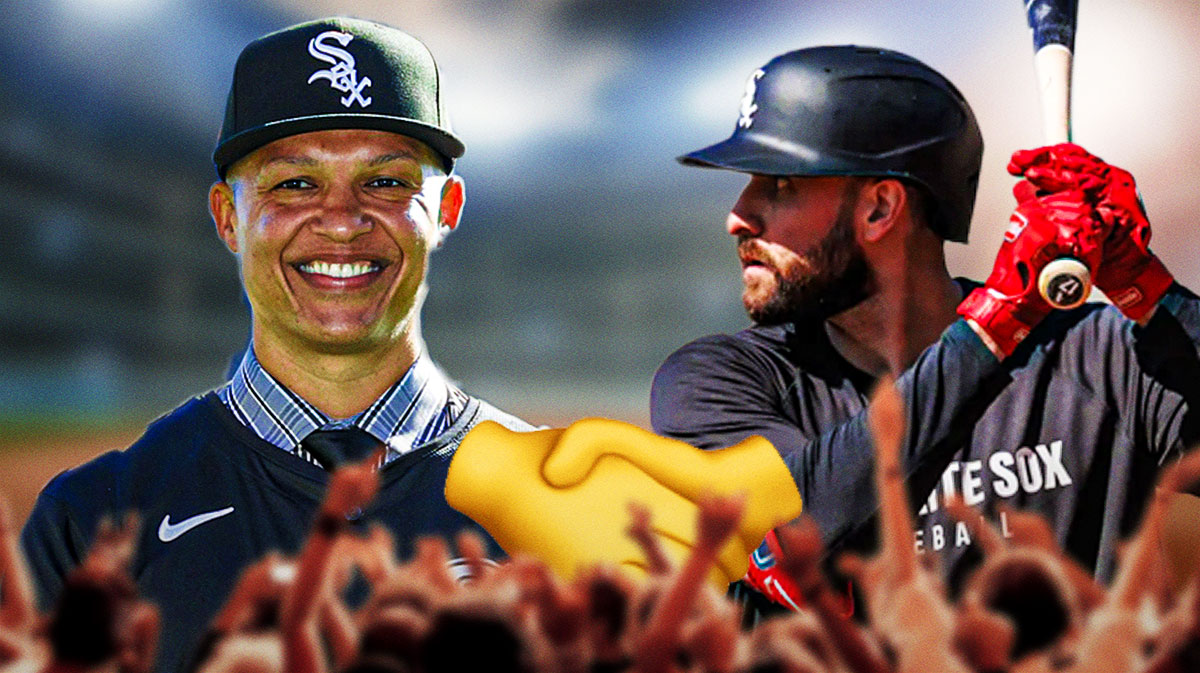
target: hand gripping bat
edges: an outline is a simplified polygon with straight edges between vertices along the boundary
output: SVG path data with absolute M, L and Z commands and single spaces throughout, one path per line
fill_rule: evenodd
M 1043 139 L 1049 145 L 1071 141 L 1071 122 L 1070 107 L 1071 73 L 1077 10 L 1077 0 L 1022 0 L 1026 13 L 1028 23 L 1032 30 L 1042 115 Z M 1058 309 L 1074 308 L 1086 301 L 1091 289 L 1091 272 L 1084 263 L 1072 257 L 1060 257 L 1044 267 L 1038 278 L 1039 292 L 1048 303 Z

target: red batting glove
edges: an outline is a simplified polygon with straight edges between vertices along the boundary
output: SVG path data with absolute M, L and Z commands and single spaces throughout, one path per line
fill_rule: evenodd
M 1028 150 L 1019 150 L 1013 154 L 1007 169 L 1011 175 L 1027 178 L 1035 187 L 1043 192 L 1080 191 L 1099 200 L 1109 181 L 1109 165 L 1080 146 L 1071 142 Z
M 1061 256 L 1075 257 L 1092 269 L 1097 268 L 1100 260 L 1103 229 L 1083 191 L 1053 193 L 1039 198 L 1019 191 L 1017 196 L 1024 199 L 1013 212 L 993 269 L 984 286 L 973 291 L 958 307 L 958 313 L 984 332 L 999 355 L 1007 357 L 1028 334 L 1053 308 L 1038 293 L 1037 276 L 1047 264 Z
M 1014 153 L 1007 170 L 1014 175 L 1023 175 L 1034 188 L 1045 191 L 1080 190 L 1097 196 L 1097 212 L 1110 232 L 1104 243 L 1102 260 L 1094 275 L 1094 282 L 1126 316 L 1134 320 L 1141 320 L 1155 307 L 1175 279 L 1148 247 L 1151 229 L 1131 174 L 1096 157 L 1077 145 L 1069 143 Z
M 1111 224 L 1111 232 L 1105 242 L 1102 262 L 1095 275 L 1095 283 L 1116 306 L 1130 319 L 1140 321 L 1150 313 L 1175 280 L 1159 258 L 1149 250 L 1148 245 L 1151 235 L 1150 225 L 1138 197 L 1133 178 L 1128 172 L 1114 167 L 1112 181 L 1107 198 L 1102 200 L 1098 208 L 1101 217 Z

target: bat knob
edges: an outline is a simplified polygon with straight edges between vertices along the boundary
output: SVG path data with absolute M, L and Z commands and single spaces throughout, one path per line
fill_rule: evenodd
M 1055 309 L 1072 309 L 1084 303 L 1091 291 L 1091 276 L 1088 267 L 1079 260 L 1072 257 L 1060 257 L 1046 265 L 1041 271 L 1038 277 L 1038 288 L 1041 295 Z

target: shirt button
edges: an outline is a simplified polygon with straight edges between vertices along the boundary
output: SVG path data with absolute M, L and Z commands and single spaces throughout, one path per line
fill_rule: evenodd
M 346 519 L 349 521 L 356 521 L 360 519 L 363 514 L 363 509 L 356 507 L 346 514 Z

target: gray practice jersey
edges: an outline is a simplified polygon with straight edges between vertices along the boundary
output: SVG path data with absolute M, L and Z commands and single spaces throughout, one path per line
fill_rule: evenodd
M 963 321 L 956 321 L 897 381 L 907 402 L 908 424 L 903 455 L 916 519 L 912 542 L 919 551 L 939 553 L 955 584 L 977 555 L 966 527 L 945 515 L 943 497 L 956 493 L 1006 531 L 1006 520 L 996 514 L 998 505 L 1036 511 L 1048 518 L 1061 545 L 1104 581 L 1112 577 L 1118 541 L 1134 530 L 1160 465 L 1176 456 L 1198 436 L 1191 408 L 1200 388 L 1200 298 L 1175 284 L 1146 328 L 1139 327 L 1110 306 L 1094 304 L 1052 314 L 1001 364 Z M 654 430 L 706 449 L 725 447 L 752 435 L 762 435 L 775 445 L 793 474 L 807 513 L 816 520 L 830 549 L 868 547 L 875 536 L 873 517 L 877 507 L 872 474 L 874 458 L 863 414 L 873 380 L 840 357 L 819 325 L 757 326 L 735 334 L 702 338 L 679 349 L 659 369 L 652 388 L 651 415 Z

